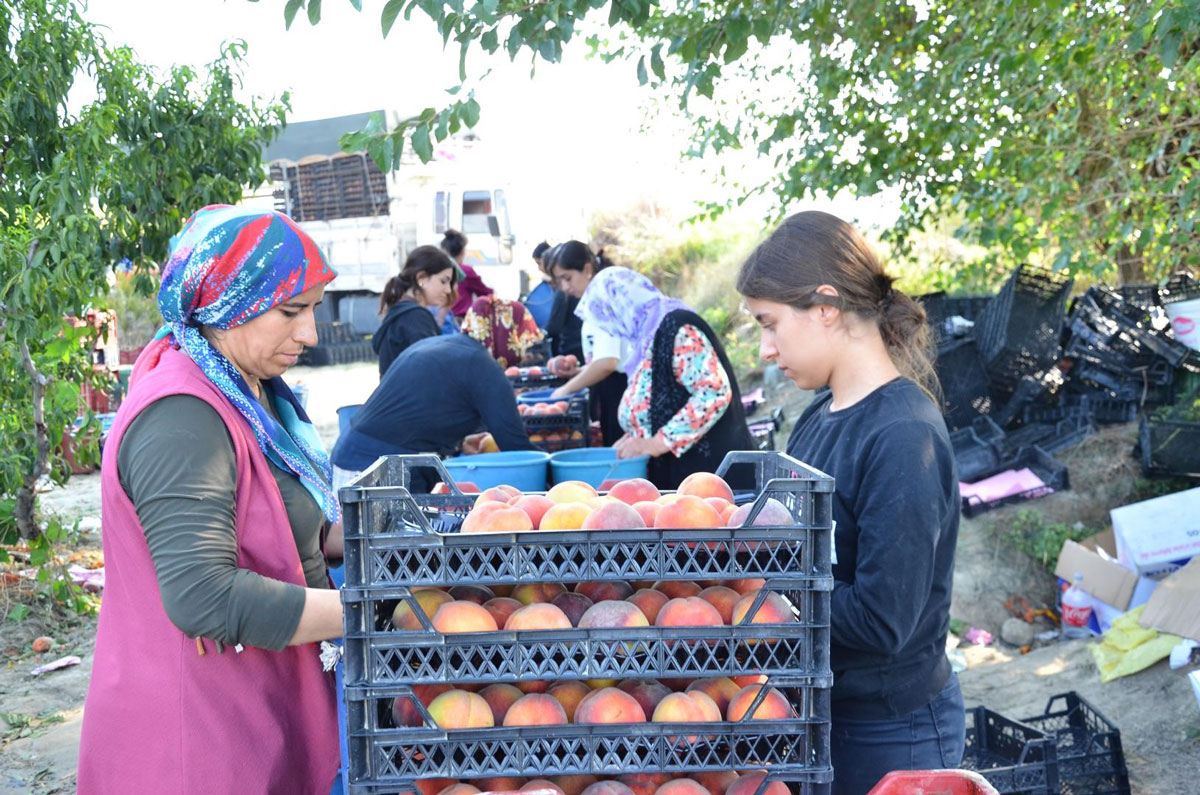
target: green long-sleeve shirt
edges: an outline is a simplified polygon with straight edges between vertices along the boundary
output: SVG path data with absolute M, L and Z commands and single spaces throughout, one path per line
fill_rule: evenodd
M 126 430 L 117 455 L 120 483 L 134 505 L 146 535 L 165 609 L 171 621 L 187 635 L 275 650 L 283 649 L 296 630 L 305 601 L 304 588 L 238 568 L 235 526 L 236 466 L 231 436 L 219 414 L 203 400 L 186 394 L 161 398 L 145 408 Z M 271 464 L 271 469 L 282 496 L 309 588 L 328 588 L 326 568 L 320 545 L 325 519 L 321 509 L 296 476 Z M 263 402 L 274 416 L 269 400 Z

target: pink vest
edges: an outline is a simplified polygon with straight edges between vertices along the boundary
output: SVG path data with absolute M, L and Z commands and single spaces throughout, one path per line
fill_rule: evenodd
M 332 677 L 322 672 L 316 645 L 291 646 L 279 652 L 247 647 L 240 654 L 227 647 L 219 656 L 212 641 L 205 641 L 206 655 L 199 656 L 195 642 L 173 625 L 165 613 L 148 547 L 135 509 L 118 480 L 117 453 L 124 431 L 140 411 L 155 400 L 173 394 L 190 394 L 205 400 L 220 414 L 232 436 L 237 468 L 236 523 L 238 566 L 275 579 L 303 586 L 306 582 L 283 502 L 267 462 L 245 420 L 190 359 L 175 350 L 165 352 L 156 368 L 140 376 L 118 413 L 102 457 L 102 516 L 106 582 L 100 614 L 93 669 L 83 720 L 77 790 L 84 795 L 108 793 L 329 793 L 339 763 L 337 718 Z

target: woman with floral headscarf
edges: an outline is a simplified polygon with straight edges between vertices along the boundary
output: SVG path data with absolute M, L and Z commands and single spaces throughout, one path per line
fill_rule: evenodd
M 166 324 L 136 363 L 131 385 L 105 446 L 102 469 L 103 543 L 107 577 L 80 746 L 79 792 L 329 792 L 338 767 L 338 729 L 332 679 L 323 671 L 316 642 L 341 636 L 342 610 L 339 592 L 331 589 L 323 553 L 340 534 L 340 507 L 330 481 L 330 463 L 307 415 L 281 377 L 307 346 L 316 345 L 314 310 L 335 274 L 311 239 L 281 213 L 213 205 L 195 213 L 172 243 L 157 301 Z
M 577 315 L 627 343 L 627 353 L 618 365 L 628 375 L 628 386 L 619 405 L 619 421 L 626 434 L 614 446 L 621 458 L 650 454 L 649 479 L 660 488 L 675 488 L 691 472 L 716 470 L 728 452 L 755 449 L 747 428 L 734 372 L 718 338 L 708 324 L 681 301 L 663 295 L 645 276 L 623 267 L 615 266 L 603 269 L 594 277 L 580 300 Z
M 483 345 L 502 368 L 519 364 L 530 347 L 541 341 L 543 334 L 522 303 L 489 296 L 474 301 L 464 317 L 462 325 L 463 332 Z

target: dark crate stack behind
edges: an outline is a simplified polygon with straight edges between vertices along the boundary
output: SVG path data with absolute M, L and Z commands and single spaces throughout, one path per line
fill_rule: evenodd
M 824 791 L 832 775 L 829 759 L 829 619 L 832 480 L 779 453 L 730 453 L 719 475 L 732 465 L 755 470 L 759 506 L 769 497 L 780 500 L 792 514 L 794 525 L 729 529 L 570 531 L 461 535 L 456 532 L 475 499 L 463 494 L 411 495 L 405 487 L 414 469 L 442 466 L 431 456 L 385 457 L 341 493 L 346 515 L 346 689 L 351 793 L 410 792 L 416 779 L 623 773 L 762 769 L 803 793 Z M 556 583 L 568 586 L 581 581 L 739 579 L 760 577 L 795 605 L 798 621 L 786 624 L 742 624 L 730 627 L 653 627 L 597 630 L 504 631 L 455 635 L 392 629 L 388 616 L 398 600 L 412 601 L 412 589 L 424 585 Z M 391 718 L 391 702 L 398 697 L 423 714 L 412 687 L 423 682 L 476 682 L 744 675 L 763 669 L 770 685 L 784 690 L 798 713 L 793 719 L 692 724 L 577 725 L 444 731 L 427 719 L 424 727 L 396 727 Z M 454 484 L 443 470 L 439 479 Z

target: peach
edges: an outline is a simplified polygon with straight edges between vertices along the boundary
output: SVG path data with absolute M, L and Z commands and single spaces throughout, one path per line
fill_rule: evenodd
M 678 778 L 664 784 L 656 790 L 655 795 L 708 795 L 707 790 L 700 784 L 694 780 L 689 778 Z
M 565 711 L 559 701 L 549 694 L 526 694 L 511 705 L 504 718 L 503 726 L 565 725 L 568 721 Z
M 453 601 L 452 597 L 444 591 L 437 589 L 431 589 L 415 592 L 412 597 L 421 611 L 427 618 L 431 618 L 442 604 Z M 407 600 L 401 600 L 393 610 L 391 621 L 394 628 L 402 630 L 417 631 L 422 630 L 423 626 Z
M 684 691 L 698 707 L 703 716 L 702 720 L 708 722 L 722 722 L 724 713 L 713 699 L 703 692 L 698 691 Z
M 497 502 L 489 502 L 471 511 L 463 522 L 460 532 L 469 533 L 527 532 L 533 530 L 533 524 L 528 514 L 523 510 Z M 500 507 L 493 509 L 487 509 L 492 504 Z
M 731 503 L 722 509 L 720 513 L 722 522 L 725 526 L 730 526 L 730 521 L 733 515 L 736 513 L 738 506 Z
M 671 693 L 659 701 L 652 713 L 652 722 L 699 722 L 711 720 L 708 711 L 703 708 L 699 702 L 695 700 L 687 693 Z
M 591 688 L 579 681 L 564 681 L 549 688 L 548 693 L 559 701 L 564 710 L 569 722 L 573 722 L 575 712 L 580 701 L 591 692 Z
M 558 595 L 566 592 L 565 587 L 557 583 L 525 583 L 514 588 L 511 598 L 515 599 L 524 605 L 540 602 L 550 602 Z
M 483 606 L 492 616 L 498 627 L 503 627 L 508 619 L 512 614 L 522 607 L 521 603 L 515 599 L 507 597 L 496 597 L 484 603 Z
M 504 630 L 509 631 L 517 631 L 563 629 L 571 629 L 573 624 L 562 610 L 550 603 L 534 603 L 523 607 L 512 614 L 505 623 Z
M 659 580 L 652 585 L 653 589 L 662 593 L 670 599 L 692 597 L 698 596 L 702 591 L 701 587 L 692 581 L 674 580 Z
M 627 582 L 619 580 L 580 582 L 574 588 L 575 592 L 586 596 L 595 602 L 618 600 L 625 600 L 634 592 Z
M 633 789 L 618 781 L 610 780 L 608 781 L 600 781 L 587 787 L 581 795 L 634 795 Z
M 639 608 L 635 605 L 625 601 L 610 600 L 596 603 L 584 613 L 579 622 L 578 628 L 650 627 L 648 620 Z
M 723 716 L 726 712 L 728 704 L 741 688 L 733 680 L 727 677 L 716 677 L 697 680 L 687 687 L 687 692 L 702 692 L 713 701 Z
M 777 624 L 792 623 L 796 621 L 791 605 L 784 597 L 773 591 L 768 591 L 762 604 L 754 614 L 750 622 L 754 624 Z M 741 623 L 746 616 L 758 595 L 759 591 L 753 591 L 742 596 L 737 602 L 734 607 L 730 623 L 735 625 Z
M 760 589 L 765 586 L 765 579 L 740 579 L 723 581 L 721 584 L 732 589 L 743 595 Z
M 523 511 L 529 516 L 534 529 L 540 529 L 541 521 L 545 514 L 555 503 L 541 495 L 522 495 L 511 505 Z
M 624 529 L 640 529 L 646 526 L 641 514 L 632 507 L 618 500 L 609 500 L 595 509 L 583 522 L 582 529 L 591 530 Z
M 655 527 L 667 529 L 706 528 L 722 527 L 719 512 L 699 497 L 684 495 L 673 502 L 662 507 L 655 518 Z
M 740 689 L 747 686 L 755 684 L 764 684 L 767 680 L 767 676 L 762 674 L 756 675 L 748 675 L 734 676 L 730 677 L 735 684 Z
M 675 493 L 671 493 L 669 494 L 664 494 L 655 500 L 656 503 L 662 507 L 675 503 L 680 499 L 682 495 Z
M 649 480 L 642 478 L 633 478 L 615 483 L 608 492 L 610 496 L 631 506 L 639 502 L 657 500 L 661 495 L 659 489 Z
M 485 608 L 473 602 L 463 601 L 452 601 L 441 605 L 434 614 L 432 621 L 434 629 L 444 634 L 449 634 L 496 631 L 498 628 L 494 619 Z
M 392 716 L 395 727 L 419 727 L 424 725 L 420 714 L 409 698 L 401 696 L 394 699 L 392 706 Z M 425 684 L 413 686 L 414 695 L 426 709 L 435 697 L 453 689 L 449 684 Z
M 643 613 L 649 622 L 653 624 L 661 608 L 670 600 L 668 596 L 657 590 L 643 588 L 627 597 L 626 601 L 636 605 Z
M 655 626 L 666 627 L 699 626 L 719 626 L 723 624 L 720 614 L 714 606 L 699 596 L 671 599 L 661 609 L 656 619 Z
M 478 788 L 470 784 L 460 782 L 451 785 L 440 791 L 437 795 L 477 795 L 481 792 Z
M 597 690 L 605 688 L 614 687 L 618 684 L 618 680 L 614 679 L 587 679 L 583 682 L 592 690 Z
M 495 501 L 507 504 L 508 500 L 513 497 L 521 495 L 522 492 L 512 486 L 504 485 L 500 485 L 483 490 L 476 499 L 474 506 L 477 507 L 486 502 L 491 501 Z
M 767 498 L 762 509 L 754 519 L 752 526 L 794 526 L 794 521 L 791 513 L 783 503 L 773 498 Z M 738 507 L 725 524 L 729 527 L 739 527 L 744 526 L 754 503 L 748 503 Z
M 740 777 L 733 771 L 720 771 L 694 772 L 689 776 L 702 785 L 712 795 L 725 795 L 726 788 Z M 753 795 L 752 791 L 746 795 Z
M 517 377 L 521 375 L 520 368 L 515 366 L 510 366 L 504 370 L 506 376 L 511 377 Z
M 640 515 L 646 527 L 654 527 L 657 516 L 662 506 L 656 502 L 650 501 L 641 501 L 631 505 Z
M 566 592 L 554 597 L 551 603 L 563 611 L 570 621 L 573 627 L 577 627 L 580 619 L 585 612 L 594 604 L 593 600 L 581 593 Z
M 587 482 L 571 480 L 562 482 L 555 485 L 546 493 L 546 497 L 557 503 L 583 503 L 598 496 L 597 491 Z
M 519 682 L 514 685 L 524 693 L 528 694 L 537 693 L 546 693 L 550 687 L 550 683 L 544 680 L 533 680 L 529 681 Z
M 696 472 L 687 476 L 680 484 L 677 490 L 677 494 L 696 496 L 701 498 L 712 497 L 720 497 L 729 502 L 734 502 L 733 491 L 724 479 L 712 473 Z
M 470 601 L 482 605 L 492 598 L 495 598 L 495 594 L 490 589 L 485 586 L 470 584 L 461 584 L 450 589 L 449 594 L 454 600 L 463 601 Z
M 525 783 L 525 779 L 518 777 L 513 777 L 502 776 L 498 777 L 491 777 L 471 780 L 470 783 L 486 793 L 493 792 L 510 792 L 517 791 Z
M 480 693 L 492 711 L 495 726 L 503 725 L 505 715 L 513 704 L 525 695 L 513 685 L 505 683 L 497 683 L 485 687 Z
M 757 792 L 762 781 L 766 775 L 762 773 L 753 773 L 741 776 L 727 786 L 724 795 L 753 795 Z M 764 789 L 761 795 L 790 795 L 790 789 L 786 783 L 777 780 L 771 782 Z
M 529 367 L 526 371 L 527 377 L 532 378 L 539 378 L 543 375 L 543 371 L 541 367 L 535 367 Z
M 580 724 L 599 724 L 642 723 L 646 722 L 646 715 L 638 701 L 628 694 L 614 687 L 605 687 L 588 694 L 578 705 L 575 714 L 575 723 Z
M 515 586 L 508 584 L 503 585 L 497 584 L 495 585 L 488 586 L 493 592 L 496 597 L 511 597 L 512 590 Z
M 437 795 L 447 788 L 453 786 L 458 783 L 455 779 L 442 778 L 435 779 L 424 779 L 416 781 L 416 786 L 420 795 Z
M 539 529 L 543 531 L 556 530 L 580 530 L 593 510 L 585 503 L 561 502 L 548 509 L 541 519 Z
M 672 692 L 670 688 L 655 679 L 626 679 L 619 683 L 618 688 L 634 697 L 647 715 L 652 714 L 659 703 Z
M 706 588 L 699 593 L 699 597 L 707 601 L 715 607 L 720 615 L 724 624 L 730 624 L 734 608 L 742 596 L 732 589 L 719 585 Z
M 787 719 L 794 716 L 794 711 L 782 692 L 773 687 L 769 687 L 761 703 L 749 717 L 750 720 L 770 720 Z M 753 684 L 742 688 L 731 700 L 726 712 L 727 721 L 735 722 L 743 719 L 760 690 L 767 687 L 765 684 Z
M 528 780 L 520 789 L 519 792 L 536 792 L 540 795 L 565 795 L 564 791 L 557 785 L 548 779 L 540 778 Z
M 617 777 L 617 781 L 624 784 L 632 790 L 635 795 L 653 795 L 658 788 L 670 780 L 670 775 L 663 773 L 655 773 L 645 772 L 641 773 L 625 774 Z
M 732 503 L 722 497 L 708 497 L 703 499 L 717 511 L 718 515 L 722 515 L 725 511 Z
M 482 696 L 461 690 L 449 690 L 433 699 L 428 709 L 438 727 L 445 729 L 489 728 L 495 725 L 491 708 Z
M 567 795 L 581 795 L 584 790 L 598 781 L 596 776 L 588 774 L 577 774 L 573 775 L 562 775 L 556 776 L 551 779 L 553 783 L 557 786 Z

